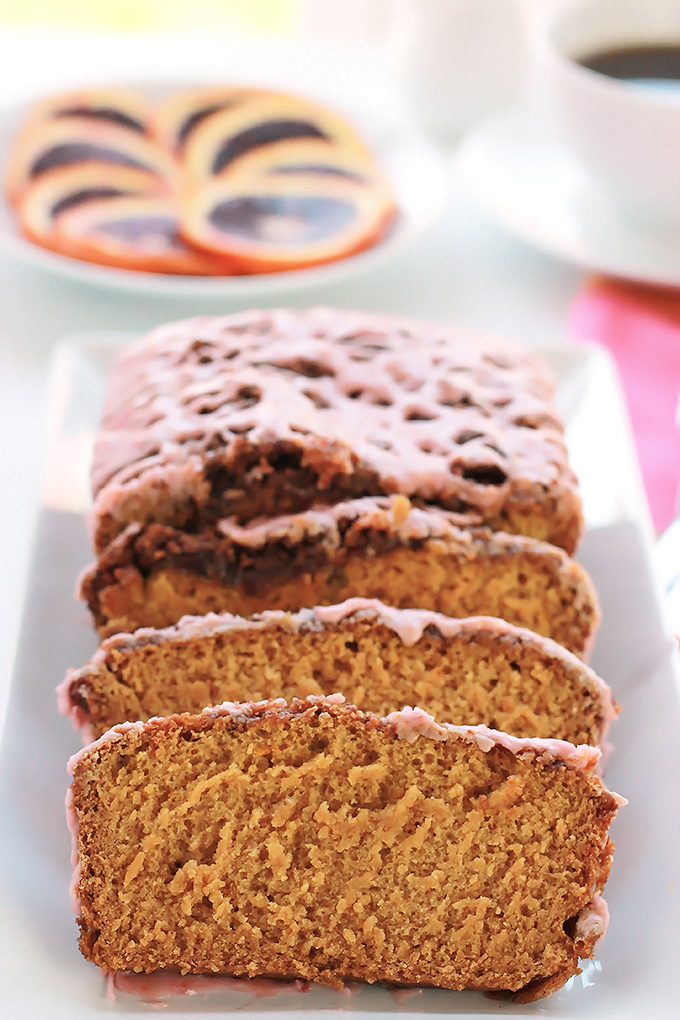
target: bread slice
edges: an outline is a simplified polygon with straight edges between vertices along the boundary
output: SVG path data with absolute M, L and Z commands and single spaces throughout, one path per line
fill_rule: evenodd
M 600 752 L 554 740 L 519 740 L 485 728 L 442 726 L 420 710 L 404 710 L 381 720 L 333 698 L 223 705 L 201 713 L 118 726 L 74 758 L 69 806 L 77 862 L 73 888 L 83 955 L 107 972 L 173 969 L 181 973 L 300 978 L 340 987 L 348 980 L 513 992 L 518 1001 L 533 1001 L 561 986 L 593 952 L 606 927 L 607 911 L 601 895 L 613 853 L 607 830 L 621 802 L 591 773 Z
M 521 736 L 559 737 L 577 743 L 599 744 L 615 712 L 609 688 L 582 662 L 553 641 L 494 618 L 481 617 L 458 620 L 422 610 L 396 610 L 377 601 L 356 598 L 337 606 L 305 609 L 294 614 L 271 610 L 247 619 L 229 614 L 187 618 L 164 630 L 145 629 L 108 638 L 85 668 L 70 671 L 59 690 L 59 705 L 91 739 L 118 722 L 199 710 L 218 702 L 341 693 L 357 706 L 384 715 L 407 704 L 418 705 L 442 720 L 468 724 L 484 723 Z
M 334 604 L 356 596 L 372 597 L 399 608 L 418 607 L 460 617 L 481 615 L 496 616 L 549 637 L 586 658 L 599 620 L 598 600 L 588 574 L 561 549 L 528 537 L 465 527 L 465 519 L 435 507 L 415 508 L 401 497 L 371 497 L 241 526 L 231 519 L 193 534 L 162 524 L 131 525 L 116 538 L 82 577 L 80 591 L 102 636 L 149 627 L 167 627 L 185 615 L 228 612 L 246 616 L 268 609 L 296 610 L 304 606 Z
M 420 503 L 468 514 L 495 530 L 526 534 L 573 551 L 583 526 L 575 478 L 567 462 L 562 425 L 553 403 L 553 381 L 543 363 L 508 344 L 459 329 L 364 313 L 318 308 L 305 311 L 285 310 L 241 312 L 224 318 L 199 318 L 162 327 L 122 352 L 112 373 L 92 470 L 94 543 L 98 554 L 129 524 L 158 523 L 194 532 L 232 516 L 241 524 L 257 518 L 299 513 L 318 503 L 331 505 L 358 497 L 403 494 Z

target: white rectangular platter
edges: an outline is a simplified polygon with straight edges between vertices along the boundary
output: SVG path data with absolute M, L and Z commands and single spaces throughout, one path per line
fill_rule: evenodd
M 611 734 L 614 747 L 607 769 L 607 785 L 630 799 L 613 826 L 617 851 L 607 894 L 612 924 L 597 961 L 552 997 L 524 1007 L 498 1003 L 480 994 L 427 990 L 402 1000 L 381 988 L 362 987 L 350 996 L 315 987 L 308 993 L 261 1000 L 233 992 L 170 999 L 164 1012 L 177 1018 L 239 1010 L 253 1017 L 319 1019 L 334 1010 L 363 1019 L 389 1013 L 415 1018 L 430 1014 L 463 1017 L 546 1017 L 580 1020 L 678 1020 L 677 971 L 680 958 L 680 708 L 676 675 L 677 648 L 664 627 L 651 568 L 648 517 L 617 380 L 606 354 L 587 347 L 543 351 L 559 378 L 559 401 L 567 422 L 571 457 L 581 481 L 589 530 L 579 554 L 594 578 L 602 602 L 603 620 L 592 663 L 611 685 L 623 711 Z M 18 657 L 0 755 L 0 1016 L 20 1020 L 97 1020 L 117 1015 L 146 1016 L 158 1009 L 128 996 L 107 1002 L 100 973 L 80 957 L 69 902 L 69 841 L 64 821 L 67 757 L 78 748 L 78 738 L 56 711 L 54 688 L 69 665 L 81 665 L 96 645 L 85 611 L 74 599 L 75 578 L 91 556 L 84 518 L 88 503 L 87 474 L 108 364 L 123 336 L 91 335 L 72 339 L 61 346 L 55 360 L 43 499 Z

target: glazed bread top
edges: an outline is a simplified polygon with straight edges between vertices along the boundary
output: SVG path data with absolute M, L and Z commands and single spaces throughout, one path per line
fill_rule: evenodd
M 95 545 L 99 551 L 130 523 L 156 521 L 188 529 L 233 515 L 243 523 L 256 517 L 303 511 L 313 504 L 395 492 L 491 523 L 573 548 L 581 528 L 580 505 L 566 457 L 562 427 L 552 402 L 553 382 L 542 363 L 507 344 L 451 328 L 379 316 L 320 308 L 307 311 L 253 311 L 220 318 L 200 318 L 161 327 L 121 353 L 112 376 L 93 465 Z

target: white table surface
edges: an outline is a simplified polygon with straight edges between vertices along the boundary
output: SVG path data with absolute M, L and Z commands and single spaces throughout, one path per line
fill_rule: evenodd
M 51 353 L 60 337 L 82 330 L 144 330 L 161 322 L 200 313 L 218 313 L 234 310 L 247 304 L 210 300 L 167 300 L 124 295 L 66 281 L 0 256 L 0 460 L 3 483 L 0 489 L 0 719 L 3 711 L 20 619 L 34 521 L 40 490 L 48 370 Z M 291 294 L 286 303 L 299 307 L 324 304 L 392 312 L 456 322 L 510 336 L 531 346 L 566 342 L 566 312 L 582 274 L 517 242 L 483 218 L 456 190 L 454 178 L 449 205 L 432 232 L 396 262 L 362 277 Z M 198 37 L 121 37 L 86 34 L 5 30 L 1 31 L 0 102 L 16 102 L 29 95 L 104 80 L 177 76 L 203 78 L 237 76 L 236 68 L 262 68 L 262 77 L 290 86 L 304 80 L 331 96 L 337 87 L 359 89 L 377 103 L 390 103 L 391 95 L 385 70 L 362 50 L 336 50 L 332 54 L 295 50 L 293 60 L 278 43 L 243 41 Z

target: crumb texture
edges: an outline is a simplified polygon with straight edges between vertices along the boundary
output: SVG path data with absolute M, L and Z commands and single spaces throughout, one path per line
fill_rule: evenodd
M 588 651 L 599 617 L 597 597 L 585 570 L 554 546 L 515 536 L 449 529 L 451 534 L 419 540 L 402 540 L 398 533 L 373 527 L 359 519 L 332 545 L 318 536 L 300 538 L 291 525 L 289 535 L 277 533 L 254 549 L 227 539 L 216 530 L 207 530 L 193 536 L 156 524 L 120 537 L 86 575 L 81 589 L 102 636 L 147 626 L 166 627 L 185 615 L 227 612 L 248 615 L 268 609 L 296 610 L 306 606 L 335 604 L 356 596 L 375 598 L 399 608 L 419 607 L 458 617 L 482 615 L 496 616 L 550 637 L 582 657 Z
M 576 743 L 599 744 L 613 712 L 608 690 L 587 667 L 553 643 L 495 620 L 441 621 L 453 631 L 447 636 L 428 625 L 415 644 L 407 645 L 394 630 L 373 618 L 349 617 L 322 624 L 323 610 L 306 612 L 310 619 L 304 627 L 293 626 L 302 615 L 261 624 L 241 620 L 236 630 L 231 617 L 213 633 L 202 624 L 203 634 L 189 625 L 137 640 L 112 639 L 103 646 L 99 662 L 67 677 L 69 697 L 87 719 L 95 737 L 119 722 L 194 711 L 222 702 L 341 693 L 359 708 L 383 715 L 407 705 L 417 705 L 441 720 L 462 724 L 483 724 L 520 736 L 556 737 Z M 411 613 L 396 614 L 409 621 Z
M 236 716 L 176 717 L 137 727 L 83 754 L 75 767 L 73 791 L 78 823 L 81 950 L 105 971 L 175 968 L 182 972 L 295 977 L 341 986 L 346 979 L 516 991 L 530 985 L 529 999 L 542 995 L 541 987 L 563 983 L 592 952 L 594 938 L 578 930 L 577 919 L 606 881 L 611 850 L 607 832 L 617 804 L 598 779 L 531 754 L 515 755 L 499 744 L 486 751 L 463 739 L 400 741 L 388 724 L 354 709 L 304 704 L 296 714 L 277 709 L 249 719 Z

